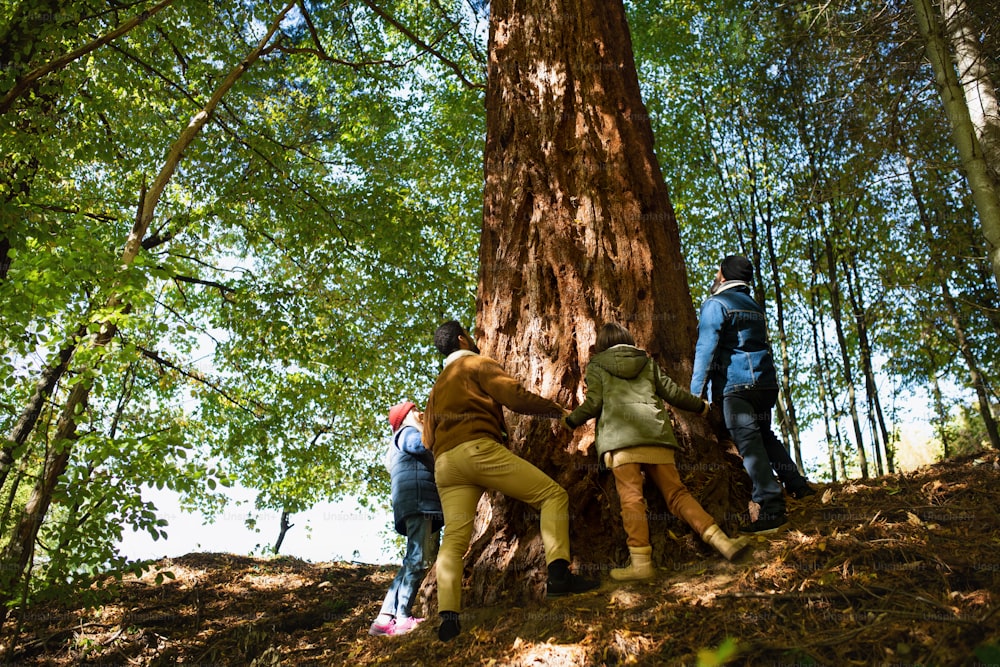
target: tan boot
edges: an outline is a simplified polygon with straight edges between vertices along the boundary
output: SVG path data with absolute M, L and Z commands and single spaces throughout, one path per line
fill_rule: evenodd
M 615 568 L 610 571 L 611 578 L 618 581 L 640 580 L 652 578 L 655 573 L 651 560 L 652 554 L 652 549 L 650 545 L 645 547 L 629 547 L 630 555 L 630 562 L 626 568 Z
M 714 548 L 728 560 L 732 561 L 738 557 L 750 544 L 749 540 L 745 537 L 740 537 L 733 539 L 727 536 L 724 532 L 717 524 L 713 524 L 702 534 L 702 540 Z

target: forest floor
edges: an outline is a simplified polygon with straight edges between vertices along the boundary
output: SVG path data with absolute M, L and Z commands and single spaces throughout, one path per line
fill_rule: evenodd
M 653 582 L 619 585 L 606 579 L 599 591 L 512 607 L 465 610 L 460 637 L 446 644 L 437 640 L 435 618 L 403 637 L 373 637 L 366 634 L 396 567 L 341 563 L 312 563 L 285 557 L 268 559 L 204 553 L 157 561 L 143 578 L 128 577 L 112 588 L 113 596 L 97 606 L 55 601 L 33 607 L 20 618 L 20 632 L 5 626 L 3 665 L 371 665 L 769 665 L 1000 666 L 1000 465 L 995 454 L 985 454 L 875 479 L 818 486 L 819 494 L 790 505 L 792 529 L 775 536 L 755 538 L 753 553 L 732 564 L 716 557 L 662 568 Z M 173 573 L 157 586 L 157 572 Z

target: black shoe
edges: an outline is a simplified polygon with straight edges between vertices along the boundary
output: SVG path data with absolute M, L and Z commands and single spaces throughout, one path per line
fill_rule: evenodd
M 549 579 L 547 583 L 547 598 L 553 598 L 560 597 L 572 594 L 576 594 L 586 592 L 597 588 L 601 585 L 599 580 L 587 579 L 577 575 L 569 574 L 565 579 L 559 580 Z
M 572 574 L 569 570 L 567 561 L 560 559 L 552 562 L 548 567 L 547 597 L 552 598 L 586 592 L 599 587 L 601 581 L 588 579 Z
M 816 490 L 806 483 L 804 486 L 788 491 L 789 495 L 797 501 L 816 494 Z
M 438 630 L 438 636 L 440 641 L 447 642 L 456 637 L 460 632 L 459 613 L 450 611 L 445 611 L 440 613 L 442 619 L 442 623 Z
M 787 526 L 787 517 L 784 513 L 777 515 L 762 515 L 755 521 L 740 528 L 740 532 L 754 534 L 769 534 L 774 533 Z

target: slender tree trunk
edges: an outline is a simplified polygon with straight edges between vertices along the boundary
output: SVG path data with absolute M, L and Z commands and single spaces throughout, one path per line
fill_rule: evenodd
M 804 473 L 802 460 L 801 443 L 792 391 L 792 364 L 790 355 L 788 337 L 785 324 L 784 301 L 774 237 L 772 216 L 768 213 L 764 220 L 768 259 L 773 287 L 776 313 L 775 324 L 777 328 L 781 363 L 781 389 L 783 408 L 783 424 L 787 431 L 795 461 L 800 471 Z
M 35 389 L 14 427 L 9 439 L 13 446 L 5 444 L 0 450 L 0 488 L 4 484 L 10 469 L 15 460 L 15 448 L 23 445 L 34 428 L 45 404 L 54 391 L 60 379 L 68 367 L 69 362 L 81 339 L 85 336 L 87 331 L 85 326 L 80 326 L 71 341 L 61 349 L 53 364 L 44 369 L 36 382 Z
M 821 367 L 818 363 L 814 365 L 814 371 L 817 383 L 819 399 L 823 409 L 823 417 L 824 433 L 827 445 L 828 464 L 832 483 L 836 482 L 838 478 L 836 463 L 836 449 L 834 440 L 831 431 L 831 420 L 829 402 L 825 386 L 825 381 Z
M 491 6 L 483 233 L 481 240 L 476 333 L 484 354 L 494 358 L 534 391 L 569 406 L 583 399 L 582 375 L 600 324 L 616 320 L 629 328 L 639 344 L 683 387 L 689 382 L 697 328 L 673 210 L 654 152 L 651 125 L 641 98 L 622 0 L 588 0 L 560 5 L 558 11 L 537 0 L 516 4 L 510 0 L 494 0 Z M 611 479 L 598 477 L 596 459 L 573 453 L 580 440 L 593 437 L 592 427 L 574 438 L 550 420 L 512 417 L 508 422 L 511 449 L 553 476 L 570 493 L 572 547 L 577 568 L 605 568 L 610 561 L 624 561 L 626 543 Z M 472 572 L 472 600 L 493 604 L 504 594 L 541 593 L 544 564 L 537 517 L 519 502 L 489 494 L 479 509 L 484 520 L 475 534 L 465 562 Z M 705 419 L 678 411 L 676 429 L 682 445 L 678 466 L 691 490 L 720 521 L 733 516 L 748 501 L 737 458 L 720 449 Z M 679 556 L 678 546 L 665 538 L 667 525 L 681 534 L 688 528 L 654 508 L 666 506 L 650 494 L 654 556 L 661 564 L 667 555 Z
M 927 45 L 927 54 L 934 71 L 936 83 L 943 101 L 946 114 L 952 126 L 952 136 L 960 157 L 963 168 L 971 189 L 973 201 L 979 215 L 995 280 L 1000 287 L 1000 194 L 997 182 L 988 166 L 965 100 L 964 93 L 951 60 L 940 22 L 934 10 L 932 0 L 913 0 L 921 33 Z
M 965 99 L 972 123 L 995 183 L 1000 177 L 1000 106 L 995 86 L 990 76 L 973 17 L 965 0 L 940 0 L 941 10 L 944 21 L 944 29 L 949 37 L 954 50 L 959 79 L 965 94 Z M 996 26 L 985 26 L 990 29 Z
M 823 230 L 828 276 L 828 285 L 831 301 L 831 309 L 842 357 L 844 377 L 848 392 L 848 403 L 856 440 L 858 453 L 858 459 L 862 480 L 869 477 L 867 456 L 865 451 L 862 431 L 858 414 L 852 367 L 848 345 L 842 321 L 842 312 L 840 290 L 837 274 L 837 263 L 829 233 Z
M 22 458 L 22 464 L 11 479 L 2 512 L 0 512 L 0 535 L 8 534 L 8 526 L 12 516 L 21 482 L 25 479 L 25 471 Z
M 869 431 L 872 442 L 872 446 L 874 457 L 876 476 L 881 476 L 885 474 L 885 469 L 883 465 L 882 450 L 874 412 L 874 407 L 871 394 L 866 393 L 867 417 Z M 866 378 L 866 391 L 867 389 L 867 376 Z
M 906 161 L 911 188 L 911 192 L 915 201 L 931 264 L 935 274 L 945 311 L 954 331 L 958 349 L 969 370 L 970 380 L 976 393 L 981 415 L 992 447 L 1000 450 L 1000 433 L 992 411 L 989 394 L 986 387 L 985 378 L 980 368 L 978 360 L 970 343 L 960 316 L 958 306 L 949 286 L 949 277 L 936 255 L 931 241 L 934 237 L 932 224 L 912 167 L 912 162 L 908 157 Z
M 932 373 L 932 386 L 935 409 L 937 414 L 936 425 L 936 430 L 941 441 L 942 445 L 942 458 L 947 459 L 950 455 L 950 444 L 947 431 L 948 413 L 944 404 L 943 395 L 937 375 Z
M 887 427 L 884 411 L 881 405 L 880 397 L 872 377 L 872 384 L 873 392 L 871 395 L 873 404 L 874 414 L 883 442 L 886 466 L 888 473 L 893 475 L 896 471 L 895 458 L 895 442 Z
M 836 445 L 838 461 L 838 465 L 841 472 L 841 478 L 845 480 L 848 479 L 847 470 L 847 458 L 845 453 L 846 449 L 845 442 L 846 438 L 841 432 L 839 427 L 835 429 L 836 439 Z
M 89 393 L 89 384 L 81 382 L 73 388 L 60 416 L 53 442 L 46 455 L 41 473 L 25 507 L 0 557 L 0 602 L 4 603 L 0 611 L 0 626 L 6 618 L 11 603 L 16 597 L 19 583 L 33 554 L 34 543 L 42 522 L 52 501 L 52 495 L 58 481 L 66 469 L 71 450 L 72 441 L 76 436 L 76 422 L 78 405 L 81 409 Z
M 980 367 L 978 361 L 961 320 L 955 300 L 947 284 L 941 284 L 941 291 L 945 304 L 946 312 L 955 332 L 959 351 L 969 370 L 969 378 L 978 399 L 981 414 L 991 446 L 995 449 L 1000 449 L 1000 432 L 993 414 L 985 376 Z
M 291 515 L 287 510 L 283 510 L 280 519 L 279 530 L 279 534 L 273 548 L 273 552 L 275 555 L 279 554 L 284 539 L 289 529 L 294 526 L 289 520 Z
M 833 354 L 828 347 L 826 337 L 821 333 L 827 330 L 824 314 L 822 307 L 817 303 L 816 310 L 818 316 L 821 348 L 820 363 L 822 370 L 823 387 L 830 403 L 834 438 L 830 444 L 836 456 L 837 466 L 842 480 L 848 480 L 846 454 L 845 456 L 846 447 L 839 423 L 840 418 L 845 414 L 844 410 L 838 406 L 836 398 L 837 394 L 833 385 L 834 372 L 830 365 Z M 815 260 L 816 255 L 811 247 L 810 252 L 813 261 L 813 266 L 819 268 Z M 818 289 L 814 297 L 818 302 L 819 294 Z
M 829 399 L 830 393 L 827 389 L 827 380 L 829 373 L 825 367 L 826 358 L 820 349 L 820 342 L 823 318 L 819 301 L 819 291 L 816 279 L 819 269 L 813 240 L 811 238 L 809 244 L 810 268 L 810 287 L 809 291 L 812 314 L 810 324 L 813 346 L 815 376 L 819 399 L 823 409 L 823 420 L 828 452 L 828 460 L 830 469 L 831 481 L 836 482 L 838 478 L 836 454 L 836 443 L 831 432 L 831 425 L 832 419 Z
M 742 231 L 741 221 L 745 216 L 741 198 L 733 192 L 728 175 L 723 166 L 723 162 L 715 148 L 714 143 L 710 142 L 699 142 L 703 159 L 712 164 L 714 173 L 718 183 L 721 203 L 726 207 L 727 217 L 734 227 L 734 235 L 740 248 L 740 252 L 745 253 L 744 235 Z M 698 100 L 698 107 L 704 122 L 704 134 L 709 137 L 714 137 L 714 129 L 712 123 L 712 115 L 702 90 L 698 89 L 695 93 Z M 737 128 L 743 127 L 741 123 L 736 123 Z
M 52 499 L 52 493 L 67 466 L 76 434 L 76 418 L 85 408 L 93 381 L 85 379 L 73 386 L 61 413 L 52 446 L 46 458 L 42 473 L 34 488 L 23 513 L 0 557 L 0 627 L 3 623 L 17 592 L 17 586 L 33 553 L 34 542 Z M 171 148 L 159 173 L 148 191 L 141 195 L 134 225 L 125 245 L 121 261 L 122 266 L 131 266 L 141 249 L 142 240 L 148 230 L 163 191 L 180 162 L 183 153 L 207 122 L 223 97 L 250 66 L 257 61 L 277 31 L 284 17 L 298 1 L 292 0 L 281 11 L 257 46 L 241 63 L 231 70 L 204 107 L 190 121 Z M 107 321 L 91 344 L 97 349 L 104 349 L 116 333 L 117 328 L 113 321 Z M 105 307 L 110 311 L 129 309 L 117 287 L 113 286 Z
M 866 399 L 872 435 L 873 449 L 877 473 L 880 477 L 885 473 L 882 454 L 879 443 L 887 450 L 889 446 L 888 433 L 880 414 L 876 415 L 878 403 L 877 388 L 873 365 L 871 348 L 868 336 L 868 322 L 865 312 L 865 308 L 861 295 L 861 281 L 851 269 L 851 265 L 844 260 L 843 269 L 851 308 L 854 315 L 862 366 L 862 370 L 865 380 Z M 881 424 L 876 424 L 877 419 Z

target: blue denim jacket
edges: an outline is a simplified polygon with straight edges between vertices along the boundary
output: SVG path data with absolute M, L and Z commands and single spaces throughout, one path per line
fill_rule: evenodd
M 765 313 L 751 296 L 747 287 L 738 286 L 721 291 L 707 299 L 702 306 L 699 322 L 699 330 L 690 393 L 716 401 L 723 396 L 750 389 L 777 388 L 777 377 L 768 340 Z M 711 384 L 711 395 L 707 394 Z

